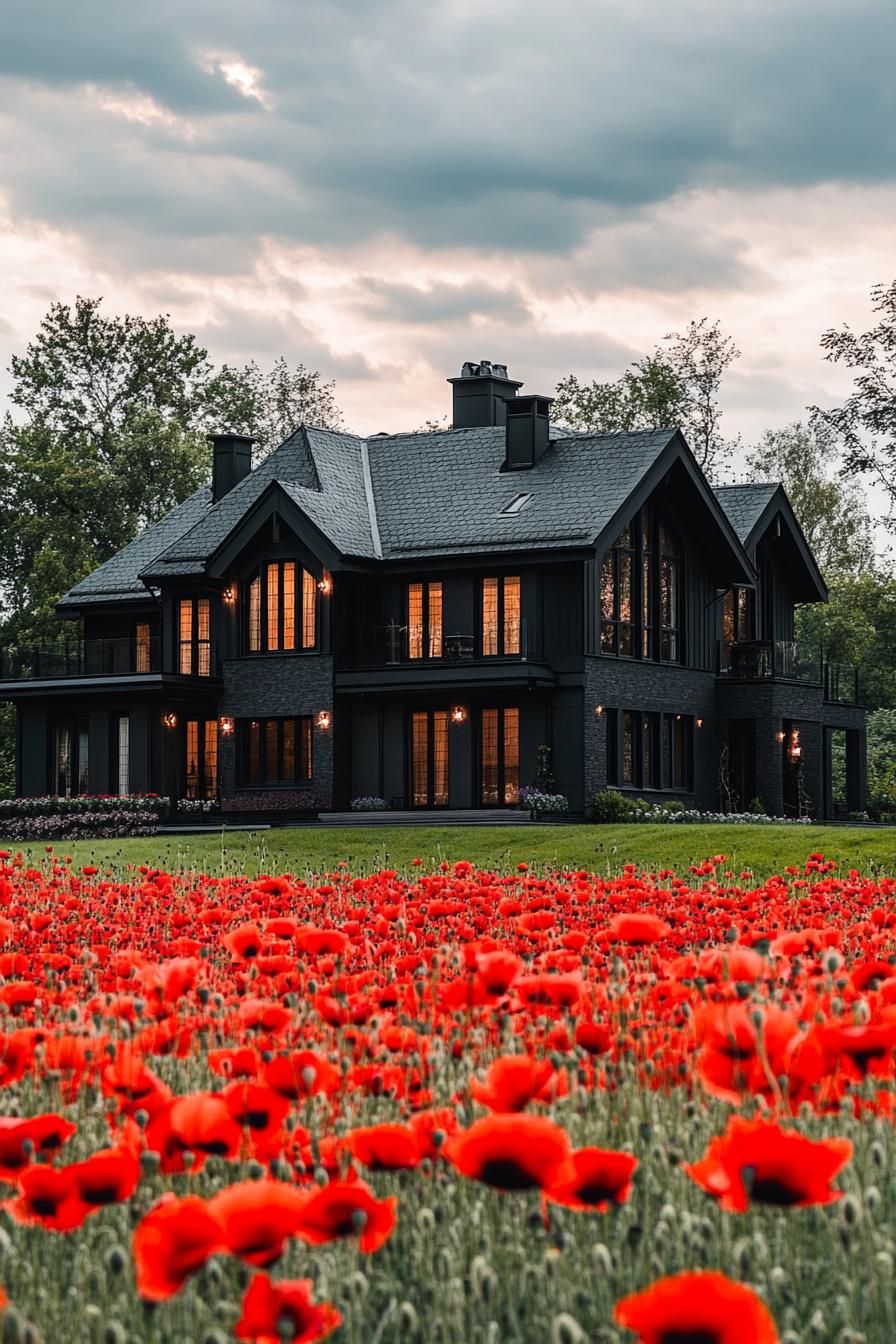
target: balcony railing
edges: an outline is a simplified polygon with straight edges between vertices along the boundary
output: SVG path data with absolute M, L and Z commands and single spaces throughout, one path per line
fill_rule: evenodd
M 85 677 L 127 676 L 156 674 L 162 672 L 161 641 L 157 635 L 146 639 L 127 637 L 56 643 L 0 650 L 0 681 L 23 681 Z M 189 675 L 214 675 L 217 669 L 217 654 L 213 644 L 197 645 Z
M 445 666 L 477 660 L 490 661 L 501 660 L 524 661 L 537 655 L 533 648 L 527 619 L 523 618 L 502 637 L 499 630 L 496 652 L 483 654 L 480 639 L 471 632 L 444 631 L 440 637 L 424 627 L 411 630 L 408 626 L 393 622 L 386 626 L 366 628 L 356 631 L 350 644 L 342 650 L 338 662 L 342 668 L 372 668 L 398 666 Z M 509 651 L 499 652 L 506 647 Z
M 851 665 L 827 662 L 821 646 L 796 641 L 775 640 L 728 643 L 720 640 L 718 648 L 718 675 L 747 681 L 762 680 L 785 680 L 823 687 L 826 700 L 847 703 L 858 703 L 858 686 L 857 669 Z

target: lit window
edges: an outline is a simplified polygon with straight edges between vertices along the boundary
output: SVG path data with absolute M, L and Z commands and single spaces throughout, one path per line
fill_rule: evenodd
M 519 576 L 487 577 L 482 580 L 481 599 L 481 642 L 482 656 L 516 656 L 521 652 L 522 619 L 521 614 L 521 582 Z
M 240 782 L 244 785 L 284 784 L 310 780 L 312 776 L 312 720 L 310 716 L 295 718 L 243 721 L 239 724 Z
M 413 660 L 428 658 L 441 658 L 443 654 L 442 582 L 414 583 L 407 584 L 407 623 L 408 657 Z

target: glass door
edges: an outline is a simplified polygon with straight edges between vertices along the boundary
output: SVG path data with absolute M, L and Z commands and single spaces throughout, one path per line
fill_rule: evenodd
M 480 729 L 480 760 L 481 764 L 480 801 L 483 806 L 516 806 L 519 801 L 520 771 L 519 736 L 519 709 L 514 707 L 481 710 Z
M 422 711 L 411 714 L 411 802 L 413 807 L 447 807 L 449 798 L 448 763 L 448 711 Z

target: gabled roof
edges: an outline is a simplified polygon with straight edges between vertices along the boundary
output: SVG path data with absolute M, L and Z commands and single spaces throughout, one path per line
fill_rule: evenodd
M 762 482 L 720 486 L 715 488 L 714 492 L 731 522 L 740 541 L 746 544 L 753 530 L 770 501 L 780 487 L 776 482 Z
M 783 485 L 776 481 L 720 487 L 715 492 L 726 512 L 735 524 L 742 543 L 752 558 L 758 545 L 766 535 L 777 517 L 782 519 L 787 537 L 792 549 L 791 589 L 797 602 L 827 601 L 828 589 L 811 549 L 800 526 Z
M 239 528 L 248 526 L 272 489 L 278 489 L 335 552 L 347 559 L 413 561 L 442 556 L 590 548 L 646 485 L 655 488 L 672 464 L 692 478 L 703 514 L 734 572 L 751 569 L 741 545 L 750 510 L 761 503 L 750 487 L 731 487 L 713 496 L 678 430 L 672 428 L 599 435 L 555 431 L 547 452 L 529 470 L 504 472 L 505 428 L 480 427 L 414 434 L 376 435 L 367 440 L 347 433 L 302 427 L 214 505 L 208 487 L 198 492 L 70 592 L 59 605 L 72 609 L 114 592 L 122 598 L 145 594 L 147 585 L 206 573 L 216 556 L 239 543 Z M 519 511 L 504 512 L 515 496 L 528 496 Z M 748 490 L 744 501 L 730 492 Z

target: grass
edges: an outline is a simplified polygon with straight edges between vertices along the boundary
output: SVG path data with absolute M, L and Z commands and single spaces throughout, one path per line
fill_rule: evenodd
M 274 829 L 267 831 L 156 836 L 123 840 L 56 842 L 55 851 L 71 855 L 77 864 L 95 863 L 114 868 L 128 864 L 147 864 L 166 868 L 235 873 L 330 871 L 338 861 L 347 861 L 354 872 L 393 867 L 403 872 L 416 856 L 428 867 L 440 861 L 470 860 L 478 866 L 506 871 L 522 861 L 539 868 L 580 868 L 601 873 L 615 874 L 628 862 L 648 870 L 667 867 L 686 872 L 689 864 L 724 852 L 735 873 L 749 867 L 758 879 L 805 861 L 809 852 L 820 851 L 846 868 L 854 867 L 865 873 L 896 872 L 896 833 L 889 829 L 811 826 L 785 827 L 709 825 L 559 825 L 507 827 L 386 827 Z M 25 846 L 0 840 L 0 846 L 23 850 L 35 860 L 45 857 L 44 844 Z

